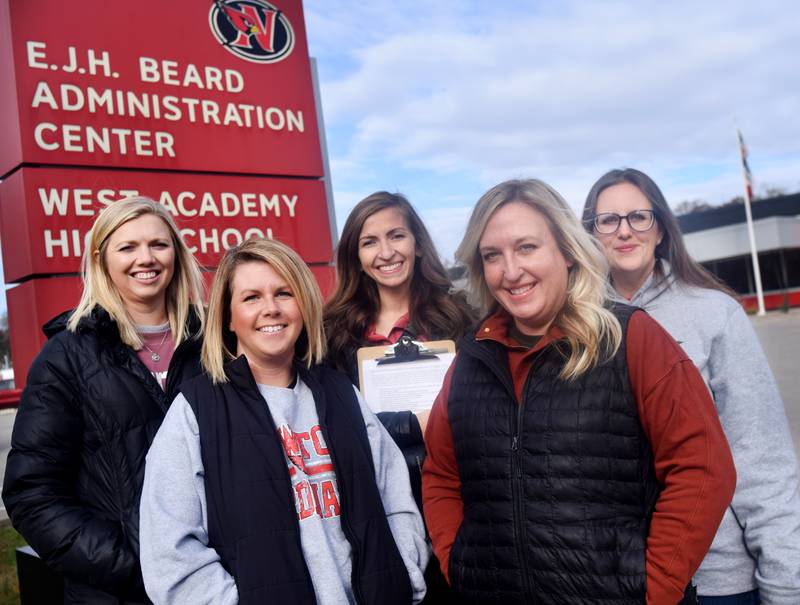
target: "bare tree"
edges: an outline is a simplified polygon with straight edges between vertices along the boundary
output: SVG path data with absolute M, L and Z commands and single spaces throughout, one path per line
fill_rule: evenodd
M 677 204 L 673 209 L 676 215 L 682 215 L 705 211 L 713 208 L 714 207 L 704 200 L 700 199 L 696 199 L 694 200 L 685 200 Z
M 722 203 L 719 207 L 735 206 L 744 204 L 744 196 L 737 196 L 727 201 Z
M 761 195 L 758 196 L 759 199 L 767 199 L 787 195 L 787 190 L 781 187 L 771 186 L 765 183 L 761 188 Z

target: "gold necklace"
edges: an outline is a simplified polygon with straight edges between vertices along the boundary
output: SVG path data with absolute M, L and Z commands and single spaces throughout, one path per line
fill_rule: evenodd
M 170 332 L 168 328 L 164 333 L 164 335 L 161 342 L 156 350 L 151 349 L 146 343 L 143 338 L 142 344 L 151 354 L 151 358 L 153 362 L 157 362 L 161 360 L 159 353 L 160 350 L 163 346 L 166 339 L 167 334 Z

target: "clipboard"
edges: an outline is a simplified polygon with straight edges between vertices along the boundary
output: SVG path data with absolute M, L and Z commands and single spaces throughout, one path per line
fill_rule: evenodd
M 440 390 L 446 373 L 455 357 L 455 343 L 451 340 L 445 340 L 421 342 L 415 341 L 404 335 L 395 345 L 387 345 L 360 348 L 357 353 L 360 390 L 366 402 L 374 412 L 391 411 L 408 411 L 417 412 L 429 410 Z

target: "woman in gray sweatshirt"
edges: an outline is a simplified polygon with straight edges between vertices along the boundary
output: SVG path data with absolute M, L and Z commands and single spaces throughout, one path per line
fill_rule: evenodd
M 698 367 L 713 396 L 736 466 L 738 487 L 708 553 L 695 576 L 701 605 L 797 605 L 800 601 L 800 494 L 798 490 L 798 465 L 783 404 L 773 376 L 750 322 L 729 289 L 688 256 L 676 219 L 657 185 L 645 174 L 635 169 L 611 170 L 594 184 L 585 203 L 583 217 L 586 227 L 600 240 L 610 264 L 611 284 L 619 300 L 645 309 L 672 335 Z
M 224 254 L 211 293 L 202 356 L 204 374 L 180 386 L 181 393 L 172 404 L 148 454 L 140 514 L 140 556 L 146 592 L 156 605 L 260 605 L 264 603 L 314 603 L 320 605 L 409 605 L 420 602 L 426 592 L 423 571 L 430 556 L 422 520 L 413 498 L 403 455 L 345 375 L 320 365 L 326 347 L 322 325 L 322 297 L 309 269 L 296 253 L 276 240 L 251 239 Z

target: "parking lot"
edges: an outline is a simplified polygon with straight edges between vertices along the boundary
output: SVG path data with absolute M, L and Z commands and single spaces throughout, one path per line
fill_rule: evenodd
M 800 457 L 800 406 L 800 309 L 795 308 L 788 313 L 772 312 L 763 317 L 753 317 L 752 321 L 776 378 L 785 404 L 796 450 Z

